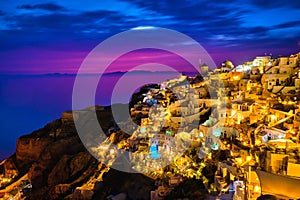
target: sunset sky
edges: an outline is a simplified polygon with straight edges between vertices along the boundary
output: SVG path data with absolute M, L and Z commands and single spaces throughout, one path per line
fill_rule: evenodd
M 60 73 L 76 73 L 82 61 L 94 47 L 107 38 L 122 31 L 147 27 L 160 27 L 172 29 L 188 35 L 200 43 L 208 52 L 218 66 L 224 59 L 230 59 L 235 64 L 240 64 L 245 61 L 253 59 L 257 55 L 262 55 L 272 53 L 275 57 L 279 54 L 286 55 L 300 51 L 300 1 L 296 0 L 290 1 L 274 0 L 270 1 L 248 0 L 216 0 L 212 1 L 208 0 L 197 1 L 193 0 L 180 0 L 158 1 L 130 0 L 88 1 L 84 0 L 70 1 L 62 1 L 54 0 L 50 1 L 28 0 L 21 1 L 7 0 L 0 3 L 0 74 L 29 74 Z M 126 62 L 134 62 L 134 60 L 143 59 L 154 52 L 146 51 L 127 58 L 123 66 L 114 67 L 111 71 L 126 71 Z M 161 58 L 168 60 L 169 56 L 160 54 Z

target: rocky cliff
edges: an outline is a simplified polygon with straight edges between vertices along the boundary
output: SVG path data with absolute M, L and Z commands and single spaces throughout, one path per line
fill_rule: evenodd
M 77 134 L 73 119 L 71 112 L 64 112 L 61 119 L 58 119 L 48 124 L 43 128 L 32 133 L 21 137 L 17 141 L 16 153 L 4 162 L 4 167 L 5 175 L 12 178 L 12 183 L 17 183 L 18 179 L 27 174 L 28 178 L 31 182 L 32 187 L 29 191 L 23 190 L 22 192 L 26 199 L 105 199 L 109 195 L 115 195 L 120 193 L 124 193 L 128 199 L 149 199 L 149 195 L 154 181 L 142 175 L 122 173 L 114 170 L 110 170 L 99 162 L 88 153 Z M 113 124 L 110 108 L 96 108 L 98 120 L 104 130 L 107 131 Z M 21 186 L 15 186 L 21 191 Z M 105 171 L 106 172 L 103 178 L 101 178 Z

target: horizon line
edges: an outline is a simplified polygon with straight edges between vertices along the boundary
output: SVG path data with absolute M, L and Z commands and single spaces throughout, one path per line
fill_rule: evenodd
M 17 74 L 11 73 L 0 73 L 0 76 L 78 76 L 76 75 L 83 76 L 92 76 L 101 74 L 101 73 L 86 73 L 82 74 L 76 73 L 68 73 L 54 72 L 52 73 L 42 73 L 38 74 L 32 73 L 15 73 Z M 198 72 L 194 71 L 178 71 L 180 72 L 174 71 L 159 71 L 141 70 L 135 70 L 131 71 L 119 71 L 102 73 L 102 76 L 103 75 L 123 74 L 126 73 L 184 73 L 182 74 L 186 73 L 190 74 L 192 73 L 196 74 Z

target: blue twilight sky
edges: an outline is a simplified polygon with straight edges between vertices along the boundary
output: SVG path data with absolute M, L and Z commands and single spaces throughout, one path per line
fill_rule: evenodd
M 134 0 L 109 0 L 95 1 L 87 0 L 65 1 L 53 0 L 49 1 L 31 0 L 3 0 L 0 4 L 0 73 L 5 74 L 34 73 L 51 73 L 55 72 L 66 73 L 72 73 L 76 72 L 85 56 L 98 44 L 105 39 L 119 32 L 138 27 L 162 27 L 177 30 L 190 36 L 202 44 L 210 54 L 218 66 L 225 59 L 231 59 L 235 65 L 251 59 L 257 55 L 262 55 L 266 53 L 271 53 L 276 57 L 279 53 L 284 55 L 300 52 L 300 1 L 264 0 L 213 0 L 178 0 L 156 1 Z

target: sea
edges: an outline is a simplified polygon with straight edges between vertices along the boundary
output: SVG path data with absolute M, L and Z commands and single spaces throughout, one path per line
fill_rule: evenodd
M 23 135 L 29 134 L 34 131 L 43 127 L 50 122 L 61 117 L 62 112 L 72 109 L 72 95 L 74 83 L 77 75 L 61 74 L 48 74 L 44 75 L 0 75 L 0 161 L 11 155 L 15 152 L 17 138 Z M 171 79 L 179 76 L 179 73 L 169 72 L 148 72 L 142 71 L 138 72 L 125 73 L 121 72 L 104 74 L 97 85 L 97 90 L 95 94 L 95 104 L 105 106 L 111 105 L 111 103 L 129 103 L 130 97 L 132 93 L 137 91 L 142 85 L 153 83 L 160 83 L 165 80 Z M 80 78 L 88 83 L 92 79 L 97 75 L 83 75 Z M 114 94 L 114 101 L 112 102 L 112 94 Z M 83 107 L 92 105 L 82 105 L 82 109 Z

